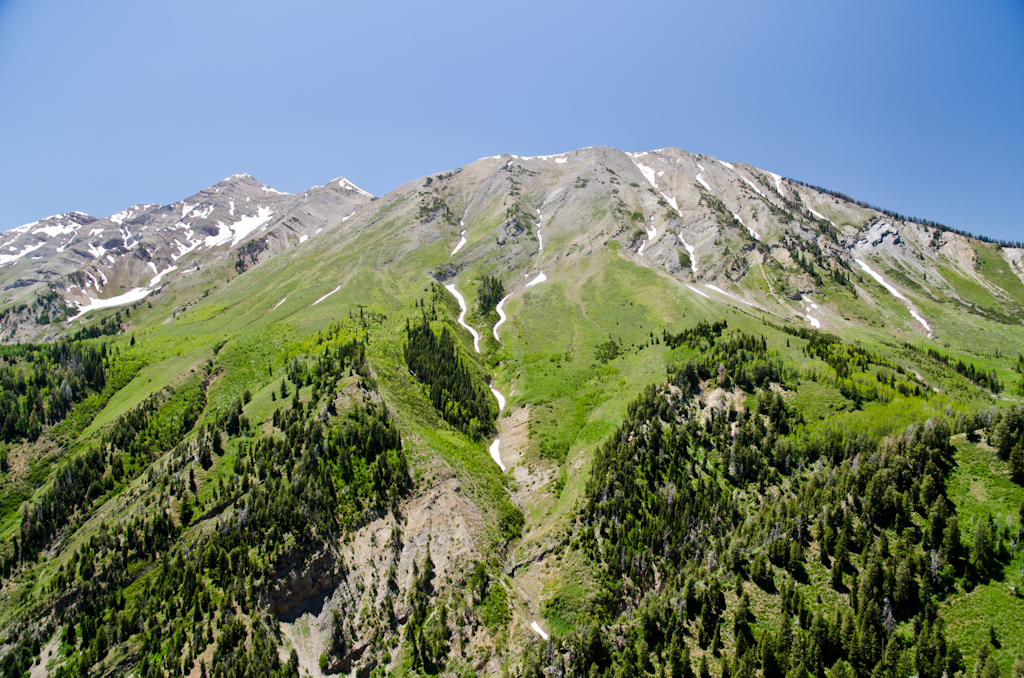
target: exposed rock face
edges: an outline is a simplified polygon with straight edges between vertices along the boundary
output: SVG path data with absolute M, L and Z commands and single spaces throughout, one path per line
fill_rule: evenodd
M 317 616 L 322 612 L 325 601 L 344 577 L 344 564 L 339 562 L 331 551 L 326 550 L 313 557 L 299 557 L 295 562 L 285 562 L 274 577 L 275 583 L 269 588 L 267 601 L 270 612 L 283 621 L 293 621 L 300 616 L 307 613 Z M 300 570 L 292 569 L 293 564 L 302 566 Z

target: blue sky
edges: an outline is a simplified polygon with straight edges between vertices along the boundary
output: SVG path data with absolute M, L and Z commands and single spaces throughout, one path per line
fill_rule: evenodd
M 71 209 L 104 217 L 134 203 L 171 203 L 235 173 L 247 172 L 279 190 L 296 192 L 343 175 L 379 196 L 409 180 L 499 153 L 549 154 L 597 144 L 637 151 L 672 146 L 754 165 L 891 209 L 993 237 L 1024 240 L 1019 198 L 1024 194 L 1024 3 L 1018 1 L 940 2 L 599 2 L 355 2 L 298 0 L 288 3 L 179 0 L 175 2 L 0 0 L 0 230 Z

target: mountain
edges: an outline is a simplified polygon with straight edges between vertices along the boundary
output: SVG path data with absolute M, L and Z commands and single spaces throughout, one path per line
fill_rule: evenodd
M 5 293 L 3 304 L 10 310 L 0 327 L 8 343 L 53 337 L 60 326 L 55 324 L 91 310 L 132 303 L 157 292 L 173 278 L 191 274 L 213 261 L 235 256 L 241 269 L 302 242 L 352 214 L 373 198 L 343 177 L 294 196 L 277 191 L 244 174 L 235 175 L 180 202 L 169 205 L 135 205 L 104 219 L 77 212 L 52 216 L 8 231 L 0 240 L 0 285 Z
M 562 675 L 747 677 L 1021 675 L 1024 604 L 1020 597 L 1024 506 L 1024 273 L 1020 249 L 889 212 L 748 165 L 672 149 L 634 153 L 596 147 L 545 157 L 496 156 L 413 181 L 372 200 L 344 179 L 288 197 L 242 175 L 168 207 L 137 207 L 105 220 L 66 214 L 6 234 L 3 280 L 10 296 L 0 309 L 8 344 L 0 350 L 0 507 L 0 621 L 3 675 L 50 671 L 54 675 Z

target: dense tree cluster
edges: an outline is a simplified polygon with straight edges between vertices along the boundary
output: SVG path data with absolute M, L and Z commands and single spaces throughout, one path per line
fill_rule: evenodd
M 95 346 L 74 342 L 61 341 L 51 344 L 5 347 L 0 355 L 0 437 L 5 443 L 20 439 L 36 440 L 45 425 L 52 425 L 64 419 L 70 411 L 73 405 L 92 393 L 102 390 L 106 382 L 107 354 L 106 345 Z
M 1024 485 L 1024 407 L 1014 406 L 1003 412 L 996 413 L 988 428 L 988 435 L 989 443 L 997 449 L 1001 457 L 1009 462 L 1009 468 L 1011 477 L 1015 482 Z
M 673 381 L 661 387 L 649 387 L 629 408 L 624 423 L 597 451 L 571 547 L 581 549 L 603 575 L 585 624 L 559 641 L 541 644 L 524 661 L 524 675 L 561 670 L 564 675 L 626 675 L 710 676 L 713 661 L 720 677 L 907 676 L 938 678 L 965 670 L 968 662 L 948 637 L 937 607 L 958 585 L 970 587 L 1000 575 L 1022 530 L 988 518 L 974 522 L 973 534 L 964 535 L 945 485 L 955 464 L 949 424 L 930 419 L 883 438 L 827 426 L 808 429 L 776 390 L 758 389 L 754 407 L 710 407 Z M 1005 454 L 1020 445 L 1024 432 L 1024 408 L 1016 408 L 991 419 L 990 441 Z M 809 351 L 831 361 L 839 371 L 873 358 L 851 347 L 838 352 L 830 336 L 811 333 Z M 773 624 L 756 619 L 747 587 L 753 584 L 771 597 Z M 822 605 L 821 589 L 809 579 L 813 560 L 826 570 L 837 604 Z M 695 330 L 689 344 L 708 352 L 727 342 L 704 328 Z M 714 385 L 714 378 L 698 376 L 693 389 Z M 987 666 L 985 656 L 976 660 L 977 676 Z M 698 661 L 689 654 L 696 646 L 703 650 Z M 684 345 L 666 334 L 666 343 Z M 549 602 L 557 614 L 558 599 Z
M 497 305 L 506 294 L 502 281 L 497 277 L 493 277 L 484 275 L 481 280 L 481 285 L 478 292 L 478 308 L 481 315 L 487 315 L 495 313 Z
M 430 399 L 433 405 L 447 422 L 471 438 L 480 439 L 494 432 L 497 409 L 495 401 L 482 381 L 474 378 L 473 372 L 468 368 L 456 347 L 454 339 L 447 326 L 443 327 L 439 336 L 434 332 L 425 318 L 418 321 L 407 321 L 406 328 L 407 340 L 404 351 L 405 359 L 411 373 L 420 381 L 428 386 Z
M 942 354 L 933 348 L 929 347 L 923 352 L 930 358 L 952 369 L 959 374 L 981 387 L 988 389 L 991 393 L 996 394 L 1001 393 L 1002 387 L 994 370 L 988 371 L 978 368 L 973 364 L 959 360 L 955 361 L 948 356 Z M 903 347 L 908 350 L 921 353 L 922 349 L 908 342 L 904 342 Z
M 122 317 L 121 311 L 117 311 L 113 316 L 105 317 L 99 321 L 88 325 L 77 330 L 72 334 L 68 336 L 67 340 L 72 343 L 104 336 L 115 336 L 123 332 Z
M 305 358 L 287 364 L 292 402 L 273 412 L 273 431 L 256 439 L 240 425 L 234 433 L 229 432 L 239 411 L 236 402 L 209 418 L 189 441 L 179 440 L 195 424 L 195 403 L 204 404 L 208 368 L 174 391 L 160 394 L 115 422 L 102 436 L 102 448 L 74 457 L 41 503 L 30 508 L 21 541 L 29 545 L 46 541 L 28 534 L 38 525 L 55 524 L 54 512 L 87 516 L 92 497 L 126 478 L 135 461 L 149 460 L 142 486 L 155 494 L 156 500 L 112 523 L 102 522 L 97 533 L 82 541 L 48 584 L 65 659 L 58 670 L 58 676 L 88 675 L 119 645 L 118 666 L 141 677 L 184 675 L 196 668 L 201 654 L 212 645 L 212 658 L 198 668 L 205 676 L 298 676 L 298 658 L 294 652 L 286 662 L 277 655 L 283 640 L 260 599 L 281 568 L 302 552 L 303 558 L 374 516 L 393 509 L 412 483 L 399 432 L 387 408 L 370 391 L 364 344 L 333 325 Z M 195 474 L 218 460 L 233 465 L 201 498 Z M 6 654 L 1 675 L 20 676 L 24 666 L 21 650 Z M 345 388 L 359 394 L 339 416 L 335 410 Z M 210 522 L 214 529 L 188 532 L 197 517 Z M 172 450 L 163 461 L 152 463 L 158 450 Z M 311 395 L 299 398 L 299 389 L 309 386 Z M 342 577 L 347 572 L 343 559 L 337 565 Z M 233 462 L 220 456 L 233 449 Z
M 729 389 L 735 386 L 748 392 L 765 387 L 770 383 L 781 383 L 796 373 L 791 368 L 787 371 L 776 351 L 768 350 L 766 339 L 741 332 L 735 332 L 726 337 L 721 336 L 726 327 L 725 321 L 711 325 L 704 322 L 678 335 L 663 334 L 663 340 L 670 346 L 683 346 L 700 350 L 696 358 L 670 363 L 667 369 L 672 382 L 687 391 L 696 388 L 700 382 L 714 378 L 717 386 Z

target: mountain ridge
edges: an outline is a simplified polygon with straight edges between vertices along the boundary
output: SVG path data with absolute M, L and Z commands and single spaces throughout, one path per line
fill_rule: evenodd
M 141 284 L 147 295 L 120 306 L 93 309 L 73 320 L 39 323 L 40 302 L 7 302 L 0 320 L 34 342 L 0 346 L 0 591 L 1 669 L 18 676 L 34 662 L 57 675 L 435 675 L 632 676 L 897 678 L 1008 674 L 1024 646 L 1014 630 L 1024 606 L 1009 587 L 1020 585 L 1024 452 L 1024 290 L 1019 251 L 888 215 L 749 166 L 673 149 L 635 153 L 595 147 L 544 157 L 496 156 L 411 181 L 373 200 L 338 180 L 301 194 L 275 197 L 243 176 L 240 192 L 165 206 L 169 237 L 144 260 L 132 227 L 117 275 L 96 286 L 102 266 L 56 274 L 49 309 L 80 298 L 76 279 L 111 292 Z M 269 204 L 275 214 L 259 226 L 231 228 Z M 181 259 L 187 263 L 149 288 L 152 278 Z

